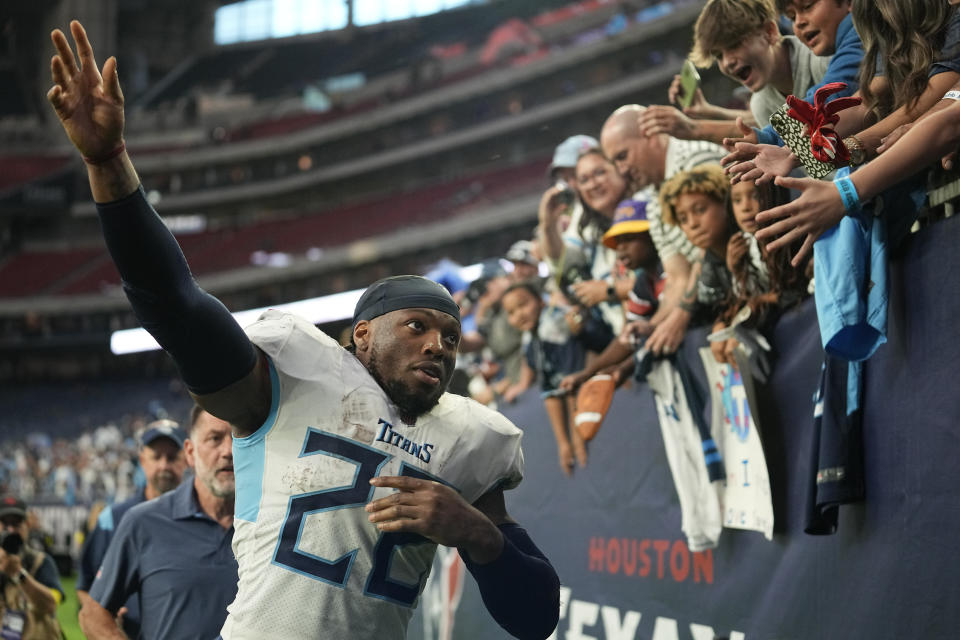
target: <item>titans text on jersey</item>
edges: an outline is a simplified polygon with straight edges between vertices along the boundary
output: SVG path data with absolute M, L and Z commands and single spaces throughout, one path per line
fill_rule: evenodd
M 377 436 L 376 440 L 388 443 L 399 448 L 416 457 L 424 463 L 430 463 L 431 452 L 434 447 L 433 443 L 426 443 L 420 444 L 404 437 L 402 433 L 395 430 L 392 424 L 381 418 L 378 423 L 383 426 Z

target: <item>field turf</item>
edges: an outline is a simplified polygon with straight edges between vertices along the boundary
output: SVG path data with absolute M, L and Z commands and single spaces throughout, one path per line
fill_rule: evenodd
M 67 640 L 85 640 L 85 636 L 81 631 L 77 619 L 77 615 L 78 605 L 75 590 L 75 577 L 65 577 L 60 580 L 65 593 L 65 598 L 56 611 L 62 629 Z

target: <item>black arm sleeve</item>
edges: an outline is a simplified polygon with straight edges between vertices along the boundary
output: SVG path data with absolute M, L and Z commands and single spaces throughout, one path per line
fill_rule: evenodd
M 501 555 L 491 563 L 480 565 L 473 563 L 466 553 L 460 552 L 461 557 L 478 584 L 484 604 L 499 625 L 513 636 L 522 640 L 542 640 L 549 637 L 557 626 L 559 619 L 559 579 L 549 560 L 536 546 L 525 530 L 515 523 L 498 525 L 504 537 L 504 546 Z
M 197 395 L 215 392 L 242 378 L 252 370 L 256 362 L 256 351 L 244 332 L 221 302 L 201 289 L 197 284 L 175 239 L 146 199 L 141 185 L 136 192 L 120 200 L 96 205 L 108 250 L 122 278 L 124 290 L 140 323 L 174 359 L 188 388 Z

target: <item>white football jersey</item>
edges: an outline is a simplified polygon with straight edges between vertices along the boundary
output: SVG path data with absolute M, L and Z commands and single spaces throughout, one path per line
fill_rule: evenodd
M 246 330 L 251 340 L 269 356 L 273 395 L 269 418 L 254 434 L 233 441 L 236 488 L 234 550 L 239 566 L 239 589 L 222 630 L 223 640 L 376 638 L 380 640 L 405 639 L 407 624 L 430 570 L 436 545 L 417 534 L 380 532 L 368 519 L 363 506 L 394 491 L 369 485 L 371 477 L 405 475 L 436 480 L 455 488 L 469 504 L 495 488 L 513 489 L 522 479 L 521 431 L 500 414 L 464 397 L 444 393 L 437 406 L 411 426 L 401 422 L 394 404 L 358 360 L 307 321 L 283 312 L 269 311 Z

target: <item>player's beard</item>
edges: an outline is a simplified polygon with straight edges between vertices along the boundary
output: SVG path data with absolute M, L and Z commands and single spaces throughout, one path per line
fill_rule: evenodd
M 399 380 L 387 378 L 379 366 L 378 350 L 375 346 L 371 351 L 367 364 L 367 369 L 397 407 L 401 417 L 412 422 L 417 418 L 432 409 L 439 401 L 449 382 L 449 376 L 438 385 L 436 391 L 428 394 L 414 390 Z

